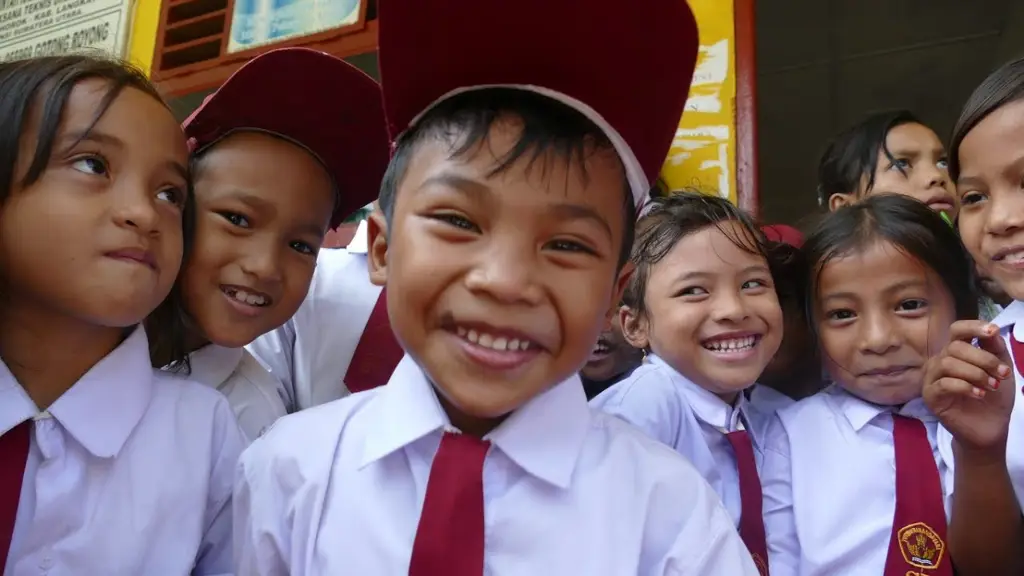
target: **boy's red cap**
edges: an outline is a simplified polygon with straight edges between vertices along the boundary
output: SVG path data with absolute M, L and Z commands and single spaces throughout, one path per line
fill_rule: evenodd
M 779 224 L 777 225 L 770 225 L 762 226 L 762 231 L 767 239 L 774 242 L 788 244 L 797 248 L 802 247 L 804 240 L 802 233 L 793 227 L 786 225 Z
M 605 0 L 390 0 L 379 2 L 379 61 L 388 127 L 395 138 L 439 101 L 462 91 L 490 87 L 517 87 L 553 97 L 583 113 L 606 132 L 624 162 L 636 205 L 642 205 L 666 158 L 685 105 L 698 51 L 697 27 L 685 0 L 636 0 L 632 2 Z
M 300 145 L 316 156 L 329 172 L 338 190 L 338 203 L 331 220 L 332 228 L 337 226 L 345 217 L 376 199 L 389 158 L 389 145 L 379 85 L 369 76 L 342 60 L 322 52 L 304 48 L 284 48 L 263 53 L 241 67 L 184 122 L 183 127 L 193 152 L 201 150 L 236 131 L 249 130 L 271 133 Z

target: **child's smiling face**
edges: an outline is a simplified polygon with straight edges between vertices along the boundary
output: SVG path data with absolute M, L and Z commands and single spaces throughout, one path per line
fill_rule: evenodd
M 583 162 L 550 152 L 536 158 L 528 152 L 501 172 L 493 170 L 520 139 L 522 128 L 517 118 L 506 115 L 493 123 L 486 138 L 463 154 L 453 156 L 450 138 L 426 137 L 416 144 L 400 182 L 389 228 L 383 215 L 375 212 L 370 221 L 371 265 L 373 280 L 387 284 L 390 319 L 398 340 L 432 380 L 453 423 L 469 433 L 484 434 L 504 416 L 552 386 L 576 373 L 588 358 L 612 308 L 619 300 L 627 273 L 618 269 L 625 225 L 624 201 L 628 199 L 621 162 L 611 148 L 589 146 Z

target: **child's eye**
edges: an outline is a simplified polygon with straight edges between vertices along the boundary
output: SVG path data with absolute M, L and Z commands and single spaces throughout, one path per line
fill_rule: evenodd
M 927 308 L 928 304 L 926 300 L 922 299 L 908 299 L 899 303 L 897 309 L 900 311 L 919 311 Z
M 846 309 L 838 309 L 826 312 L 826 317 L 830 320 L 835 320 L 839 321 L 853 319 L 856 315 L 852 310 Z
M 941 158 L 936 164 L 937 167 L 944 170 L 948 169 L 948 160 L 945 158 Z
M 157 194 L 157 198 L 163 201 L 168 202 L 176 206 L 181 206 L 184 204 L 185 194 L 180 189 L 171 187 L 160 191 Z
M 454 227 L 470 231 L 474 231 L 478 230 L 477 226 L 467 219 L 459 215 L 450 213 L 448 214 L 439 214 L 432 217 L 435 219 L 444 222 Z
M 569 240 L 560 239 L 558 240 L 554 240 L 548 243 L 548 247 L 557 251 L 568 252 L 576 252 L 580 253 L 593 254 L 593 250 L 578 242 Z
M 744 290 L 763 288 L 767 288 L 767 283 L 762 280 L 755 279 L 753 280 L 749 280 L 743 283 L 741 287 Z
M 235 226 L 243 228 L 249 228 L 250 224 L 249 219 L 240 214 L 228 211 L 217 212 L 221 216 L 226 220 Z
M 984 195 L 979 192 L 974 191 L 970 191 L 963 194 L 961 198 L 961 204 L 966 206 L 972 204 L 982 201 L 984 199 Z
M 689 286 L 691 287 L 686 287 L 681 290 L 677 292 L 676 297 L 695 296 L 704 295 L 708 294 L 707 290 L 701 287 L 697 286 Z
M 299 241 L 295 241 L 290 243 L 290 247 L 300 253 L 305 254 L 312 255 L 316 255 L 316 249 L 309 244 L 305 242 Z
M 897 158 L 893 160 L 890 167 L 901 171 L 911 167 L 910 160 Z
M 77 159 L 73 162 L 72 167 L 77 170 L 84 173 L 96 175 L 105 175 L 108 171 L 107 166 L 104 160 L 97 156 L 88 156 Z

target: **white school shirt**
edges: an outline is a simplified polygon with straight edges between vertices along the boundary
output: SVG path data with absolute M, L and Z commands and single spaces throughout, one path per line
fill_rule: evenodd
M 895 462 L 891 409 L 866 402 L 834 385 L 779 412 L 769 428 L 761 477 L 764 497 L 764 515 L 772 576 L 877 576 L 884 572 L 895 510 Z M 951 508 L 953 485 L 952 446 L 937 439 L 938 423 L 919 398 L 904 405 L 897 413 L 924 420 L 942 483 L 947 520 Z
M 760 434 L 766 427 L 761 413 L 750 408 L 743 394 L 738 395 L 735 407 L 731 406 L 712 393 L 702 388 L 677 372 L 657 356 L 648 355 L 648 362 L 639 367 L 627 378 L 617 383 L 593 399 L 591 405 L 628 422 L 660 442 L 672 447 L 691 462 L 721 498 L 734 523 L 738 527 L 742 510 L 738 469 L 734 451 L 725 433 L 746 429 L 753 443 L 756 465 L 760 468 L 763 452 Z
M 244 348 L 231 348 L 210 344 L 189 355 L 189 371 L 170 372 L 177 377 L 194 380 L 218 390 L 226 396 L 243 431 L 249 439 L 255 439 L 278 418 L 287 414 L 285 402 L 287 397 L 283 384 L 266 369 Z
M 307 296 L 294 316 L 279 328 L 259 337 L 246 348 L 283 384 L 288 411 L 293 412 L 341 398 L 350 393 L 343 382 L 353 355 L 382 289 L 370 283 L 365 245 L 351 249 L 324 249 L 319 252 L 316 269 Z M 365 237 L 365 220 L 357 231 L 355 238 Z
M 233 472 L 245 441 L 225 398 L 204 385 L 170 376 L 151 367 L 147 338 L 142 327 L 138 329 L 41 414 L 4 364 L 0 363 L 0 433 L 5 433 L 22 421 L 35 418 L 14 533 L 4 573 L 9 576 L 52 576 L 93 575 L 114 576 L 165 576 L 233 574 L 231 546 L 231 499 Z
M 527 402 L 486 437 L 493 444 L 484 462 L 485 540 L 485 576 L 585 575 L 590 576 L 757 576 L 756 567 L 714 492 L 686 460 L 618 420 L 588 408 L 580 379 L 574 376 Z M 387 385 L 282 418 L 242 455 L 234 496 L 236 569 L 247 576 L 382 575 L 407 574 L 430 469 L 444 429 L 452 428 L 432 387 L 414 360 L 404 357 Z
M 1007 446 L 1007 468 L 1020 506 L 1024 510 L 1024 403 L 1020 394 L 1024 388 L 1024 377 L 1014 364 L 1015 382 L 1015 388 L 1018 393 L 1014 397 L 1014 405 L 1011 413 Z M 1015 337 L 1020 341 L 1024 342 L 1024 302 L 1018 301 L 1012 301 L 992 322 L 999 327 L 1008 352 L 1012 355 L 1010 338 Z

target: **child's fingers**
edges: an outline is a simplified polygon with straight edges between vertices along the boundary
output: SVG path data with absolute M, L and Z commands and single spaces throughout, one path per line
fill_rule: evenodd
M 959 380 L 978 388 L 993 390 L 997 389 L 999 385 L 999 380 L 991 375 L 984 369 L 972 362 L 965 361 L 950 354 L 939 359 L 938 371 L 934 375 L 936 381 L 952 379 Z
M 976 338 L 987 338 L 998 334 L 999 330 L 994 324 L 980 320 L 962 320 L 953 323 L 950 328 L 950 341 L 962 341 L 970 343 Z
M 931 386 L 927 393 L 931 401 L 940 403 L 944 400 L 948 400 L 965 398 L 976 399 L 983 399 L 986 394 L 986 390 L 973 385 L 966 381 L 956 378 L 945 377 L 938 380 Z
M 976 347 L 966 342 L 957 340 L 952 342 L 947 346 L 946 357 L 952 357 L 981 369 L 991 377 L 1000 380 L 1007 378 L 1011 373 L 1010 367 L 995 354 L 985 349 Z
M 978 341 L 980 348 L 986 351 L 1000 359 L 1002 363 L 1007 366 L 1007 375 L 1013 374 L 1010 368 L 1011 359 L 1004 340 L 1002 336 L 997 331 L 994 335 L 986 337 L 980 337 Z

